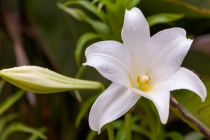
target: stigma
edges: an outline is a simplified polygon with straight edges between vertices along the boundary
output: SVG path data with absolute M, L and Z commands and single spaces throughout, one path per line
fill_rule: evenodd
M 143 76 L 137 76 L 137 84 L 138 86 L 137 87 L 138 89 L 143 91 L 146 92 L 150 90 L 151 90 L 152 86 L 148 86 L 148 85 L 150 82 L 150 77 L 146 75 L 141 75 Z

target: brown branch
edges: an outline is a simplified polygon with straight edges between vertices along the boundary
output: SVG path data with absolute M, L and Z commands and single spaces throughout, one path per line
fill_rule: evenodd
M 28 65 L 29 65 L 29 61 L 23 47 L 21 39 L 21 26 L 19 14 L 18 12 L 6 12 L 2 15 L 4 15 L 4 22 L 7 30 L 10 36 L 12 41 L 13 41 L 13 47 L 16 58 L 16 60 L 17 66 Z
M 170 98 L 170 102 L 171 108 L 175 113 L 177 115 L 181 118 L 189 125 L 197 131 L 201 132 L 207 139 L 210 139 L 210 130 L 209 130 L 199 122 L 196 120 L 185 111 L 180 105 L 175 98 L 171 95 Z
M 210 54 L 210 34 L 205 34 L 207 35 L 202 35 L 195 38 L 192 44 L 191 49 L 191 50 L 198 51 L 199 51 L 208 55 Z

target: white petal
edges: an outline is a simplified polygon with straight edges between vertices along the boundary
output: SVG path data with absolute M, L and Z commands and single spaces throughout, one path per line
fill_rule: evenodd
M 149 63 L 150 64 L 148 72 L 153 81 L 158 81 L 162 80 L 166 78 L 175 72 L 180 66 L 190 47 L 192 43 L 192 40 L 186 38 L 186 33 L 184 29 L 178 28 L 170 28 L 172 29 L 167 29 L 160 32 L 151 37 L 150 42 L 150 46 L 149 44 L 148 48 L 150 51 L 147 60 L 151 61 L 147 63 Z
M 144 47 L 145 47 L 144 45 L 146 41 L 147 40 L 151 37 L 150 36 L 149 26 L 144 16 L 141 11 L 137 8 L 133 8 L 129 11 L 130 10 L 126 10 L 124 20 L 124 22 L 121 34 L 123 42 L 126 46 L 130 48 L 130 51 L 134 54 L 138 54 L 142 52 L 143 54 L 143 52 L 139 50 Z
M 163 83 L 157 82 L 159 83 L 155 83 L 153 89 L 151 91 L 147 92 L 146 93 L 140 90 L 133 88 L 132 90 L 136 93 L 152 101 L 156 107 L 158 111 L 160 118 L 160 119 L 163 124 L 167 124 L 166 123 L 168 119 L 169 113 L 169 103 L 170 93 L 167 85 L 161 84 Z
M 89 124 L 91 129 L 100 133 L 100 130 L 103 125 L 108 123 L 120 117 L 124 114 L 137 102 L 140 97 L 140 96 L 134 93 L 133 92 L 130 88 L 127 88 L 121 85 L 114 83 L 112 83 L 97 99 L 93 105 L 90 112 L 89 119 Z
M 170 90 L 182 89 L 186 89 L 190 90 L 194 92 L 199 96 L 201 97 L 202 101 L 204 101 L 206 97 L 207 93 L 206 88 L 203 83 L 196 74 L 195 74 L 189 70 L 185 68 L 181 67 L 173 74 L 169 77 L 163 81 L 164 83 L 168 84 Z
M 128 74 L 131 68 L 131 60 L 126 47 L 122 44 L 118 42 L 114 41 L 100 41 L 102 42 L 98 42 L 90 46 L 86 49 L 85 53 L 87 60 L 88 61 L 84 64 L 82 65 L 88 65 L 93 67 L 97 69 L 99 73 L 105 77 L 106 78 L 112 81 L 126 86 L 130 86 L 130 81 L 129 74 Z

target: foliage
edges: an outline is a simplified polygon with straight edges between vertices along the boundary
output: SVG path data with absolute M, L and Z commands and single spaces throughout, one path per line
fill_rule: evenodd
M 36 130 L 36 128 L 33 128 L 23 124 L 22 122 L 16 121 L 14 120 L 20 117 L 18 113 L 14 113 L 4 116 L 1 115 L 12 106 L 17 101 L 24 95 L 24 91 L 20 90 L 22 91 L 19 91 L 10 96 L 0 104 L 0 115 L 1 113 L 0 120 L 0 140 L 7 140 L 11 134 L 15 133 L 13 132 L 18 132 L 18 131 L 22 132 L 26 132 L 31 134 L 31 138 L 32 136 L 34 140 L 35 140 L 39 138 L 43 139 L 47 139 L 45 135 L 43 133 L 44 131 L 45 133 L 46 129 L 42 128 L 42 131 Z
M 19 62 L 23 62 L 21 55 L 18 55 L 18 50 L 22 50 L 26 54 L 28 63 L 21 64 L 23 65 L 31 64 L 46 67 L 60 73 L 73 77 L 98 81 L 106 86 L 110 83 L 104 80 L 96 71 L 91 68 L 85 68 L 81 65 L 84 61 L 84 51 L 87 46 L 92 43 L 101 40 L 112 40 L 121 41 L 121 31 L 125 9 L 130 9 L 135 6 L 139 7 L 146 16 L 151 28 L 151 35 L 162 29 L 178 26 L 186 29 L 189 37 L 193 38 L 199 35 L 209 34 L 210 14 L 210 7 L 209 1 L 181 0 L 115 0 L 93 0 L 45 1 L 37 0 L 15 2 L 11 1 L 1 0 L 0 3 L 1 14 L 0 21 L 0 58 L 1 56 L 0 66 L 8 68 L 17 66 Z M 27 106 L 23 111 L 32 110 L 33 113 L 21 116 L 20 105 L 31 101 L 29 98 L 25 100 L 20 100 L 25 92 L 20 91 L 10 95 L 14 90 L 12 86 L 8 84 L 4 86 L 4 81 L 0 80 L 0 89 L 4 88 L 0 94 L 0 139 L 8 139 L 12 136 L 18 136 L 20 133 L 25 132 L 23 137 L 29 140 L 42 139 L 61 139 L 65 140 L 70 139 L 107 139 L 106 126 L 102 128 L 102 133 L 99 135 L 95 132 L 89 130 L 88 121 L 88 113 L 90 108 L 97 97 L 102 91 L 76 91 L 76 98 L 73 91 L 60 94 L 38 95 L 32 98 L 35 100 L 35 106 Z M 176 140 L 191 139 L 204 139 L 210 133 L 209 106 L 209 95 L 204 103 L 201 103 L 199 97 L 186 90 L 179 90 L 171 93 L 178 104 L 171 104 L 171 109 L 177 116 L 171 115 L 167 124 L 163 126 L 160 122 L 155 107 L 150 101 L 143 99 L 137 103 L 131 119 L 133 139 L 172 139 Z M 210 60 L 209 55 L 209 36 L 205 35 L 195 40 L 189 53 L 183 63 L 183 66 L 189 68 L 200 76 L 204 82 L 209 93 Z M 125 140 L 126 125 L 122 117 L 112 123 L 113 128 L 115 131 L 115 139 L 120 140 Z M 39 126 L 46 126 L 47 129 L 43 128 L 37 129 L 26 119 L 28 117 Z M 76 101 L 81 97 L 83 102 Z M 19 45 L 21 49 L 14 48 Z M 185 122 L 191 127 L 189 127 L 181 121 Z M 205 132 L 199 128 L 204 128 Z M 47 131 L 47 136 L 43 135 Z M 12 26 L 8 25 L 12 22 Z M 17 100 L 20 104 L 16 104 Z M 194 129 L 200 132 L 195 132 Z

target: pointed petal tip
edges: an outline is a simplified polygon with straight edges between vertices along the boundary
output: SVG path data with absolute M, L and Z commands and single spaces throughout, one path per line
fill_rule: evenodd
M 202 98 L 201 96 L 201 102 L 205 102 L 205 100 L 207 95 L 206 91 L 205 94 Z
M 98 132 L 98 136 L 101 132 L 101 131 L 99 128 Z
M 167 122 L 168 121 L 161 121 L 161 123 L 165 125 Z
M 159 114 L 160 120 L 162 124 L 166 124 L 168 120 L 169 114 L 169 113 L 166 115 L 162 113 L 163 114 Z M 166 116 L 167 116 L 167 117 L 166 118 Z
M 207 96 L 207 90 L 203 82 L 200 80 L 200 88 L 201 86 L 200 92 L 198 92 L 192 91 L 194 92 L 201 98 L 201 102 L 205 102 L 205 100 Z
M 100 133 L 100 129 L 106 124 L 115 120 L 123 115 L 138 101 L 139 97 L 137 97 L 135 93 L 133 93 L 131 89 L 129 89 L 126 87 L 119 84 L 113 83 L 96 99 L 96 100 L 91 108 L 89 116 L 89 124 L 90 128 L 94 131 L 98 131 L 98 133 Z M 126 101 L 126 105 L 125 103 Z

